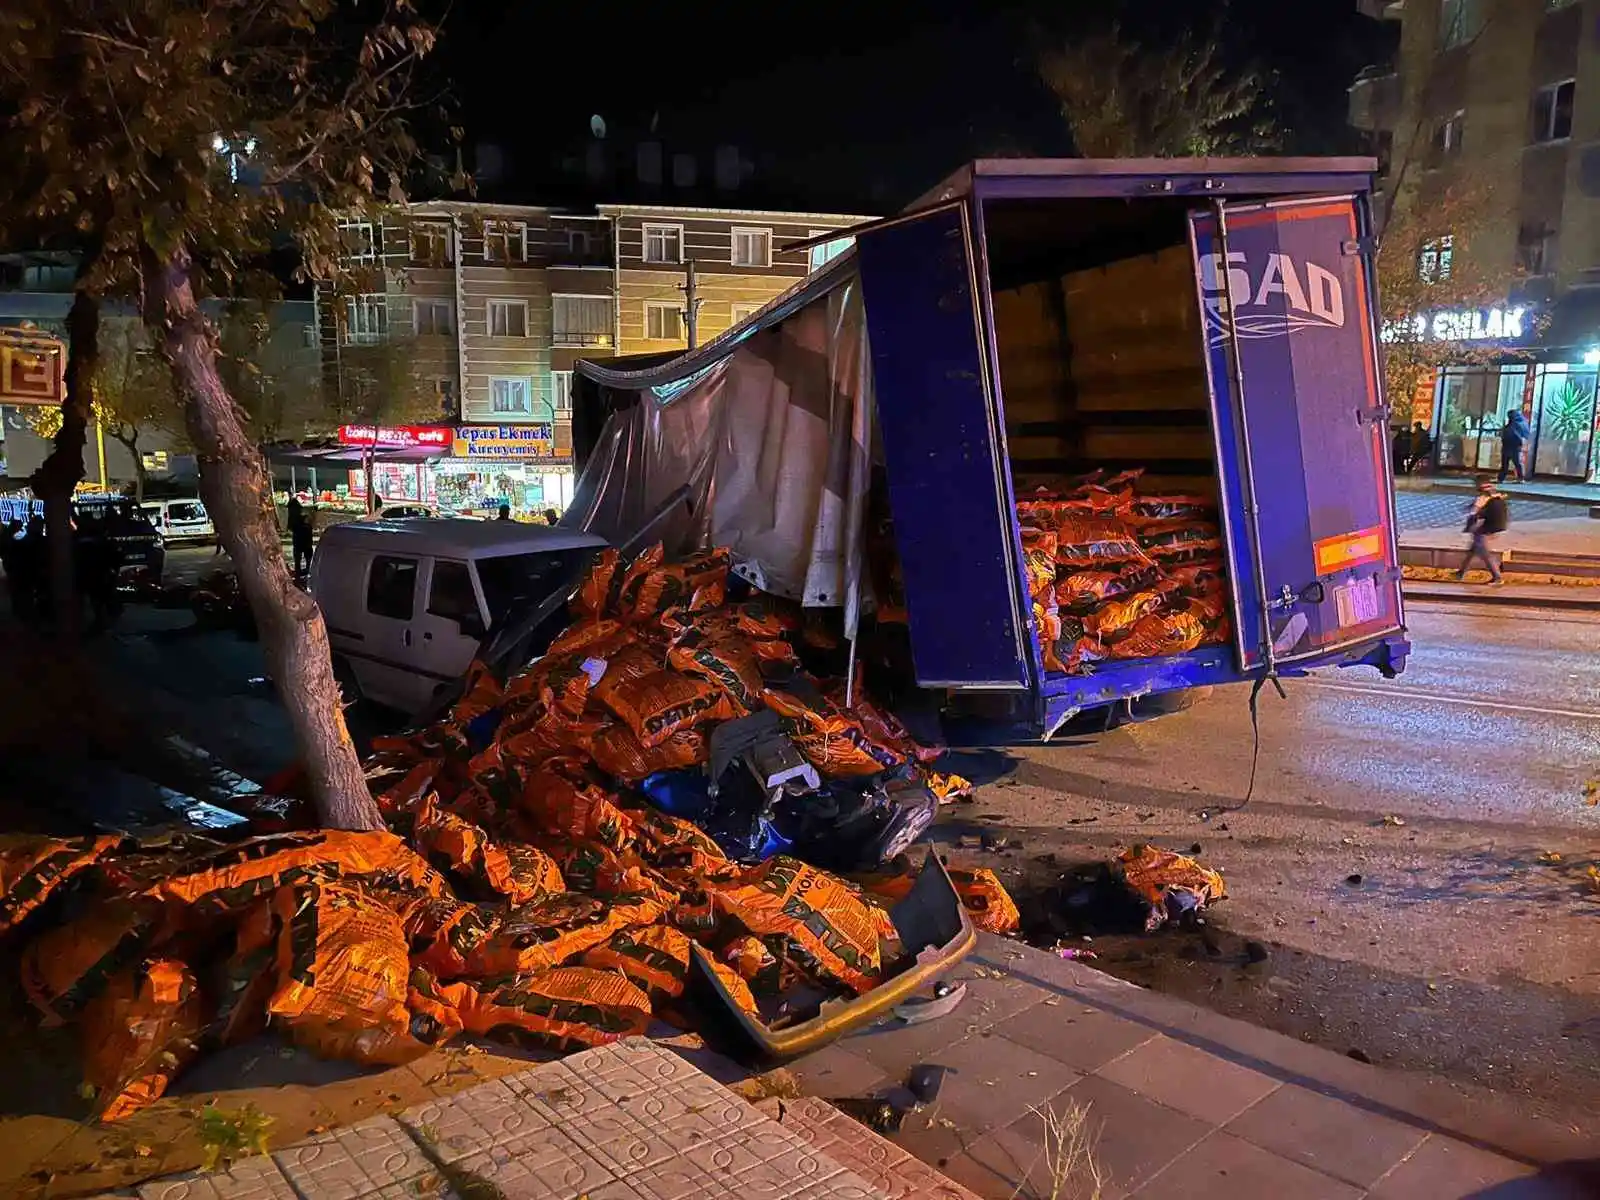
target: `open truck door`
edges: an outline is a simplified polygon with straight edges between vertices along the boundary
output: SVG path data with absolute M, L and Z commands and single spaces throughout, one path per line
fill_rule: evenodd
M 1220 471 L 1222 512 L 1233 581 L 1236 646 L 1242 673 L 1297 673 L 1319 665 L 1367 663 L 1393 675 L 1404 657 L 1403 616 L 1387 429 L 1379 362 L 1370 241 L 1364 209 L 1354 195 L 1256 203 L 1217 203 L 1191 213 L 1190 224 Z
M 993 397 L 969 210 L 956 202 L 881 225 L 859 237 L 857 244 L 868 324 L 878 417 L 910 624 L 913 664 L 918 685 L 939 688 L 1022 690 L 1031 686 L 1030 664 L 1036 652 L 1024 621 L 1011 489 Z

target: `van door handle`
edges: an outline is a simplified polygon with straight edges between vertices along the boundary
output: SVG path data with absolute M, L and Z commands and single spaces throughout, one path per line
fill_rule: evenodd
M 431 632 L 425 631 L 423 634 L 423 641 L 432 641 L 432 636 Z
M 412 645 L 412 637 L 411 630 L 408 628 L 402 631 L 402 644 L 408 647 Z

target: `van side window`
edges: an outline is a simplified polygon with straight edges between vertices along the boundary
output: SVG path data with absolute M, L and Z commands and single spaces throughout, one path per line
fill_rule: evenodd
M 467 564 L 453 561 L 436 560 L 433 567 L 427 611 L 431 615 L 457 621 L 467 616 L 479 616 L 479 611 Z
M 413 617 L 418 570 L 418 560 L 410 558 L 375 556 L 372 561 L 368 581 L 366 608 L 370 614 L 398 620 L 409 620 Z

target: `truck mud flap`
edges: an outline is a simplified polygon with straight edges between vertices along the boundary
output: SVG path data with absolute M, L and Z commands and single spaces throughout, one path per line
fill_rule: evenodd
M 862 996 L 824 1001 L 814 1018 L 775 1028 L 740 1010 L 716 975 L 706 951 L 694 943 L 686 985 L 686 996 L 705 1020 L 704 1033 L 711 1044 L 746 1065 L 784 1060 L 808 1053 L 886 1014 L 917 991 L 930 987 L 975 948 L 977 936 L 950 878 L 936 855 L 931 850 L 912 890 L 889 910 L 904 949 L 899 972 Z

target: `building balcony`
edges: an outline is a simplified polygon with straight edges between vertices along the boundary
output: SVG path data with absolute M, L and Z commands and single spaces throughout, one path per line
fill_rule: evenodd
M 1402 92 L 1400 75 L 1391 67 L 1368 67 L 1361 72 L 1349 88 L 1348 124 L 1357 129 L 1371 132 L 1392 129 L 1398 117 Z
M 1359 12 L 1373 19 L 1382 20 L 1402 20 L 1404 15 L 1404 0 L 1356 0 L 1356 7 Z
M 595 331 L 591 332 L 557 329 L 552 333 L 552 346 L 560 348 L 578 348 L 583 349 L 610 348 L 613 344 L 613 334 L 609 331 Z

